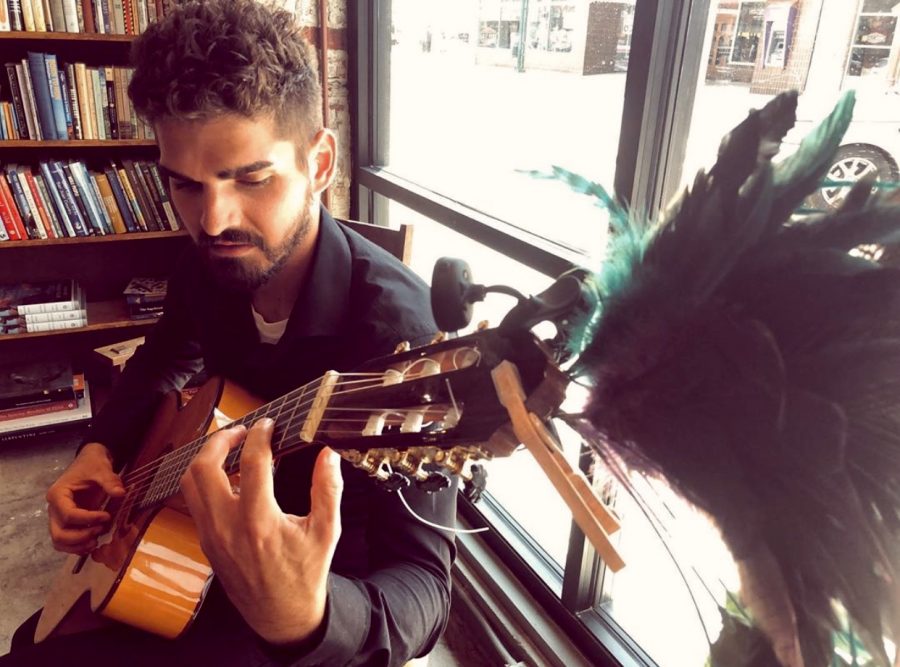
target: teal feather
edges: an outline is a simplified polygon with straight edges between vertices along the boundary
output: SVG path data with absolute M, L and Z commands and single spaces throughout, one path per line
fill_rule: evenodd
M 855 186 L 839 212 L 795 221 L 790 217 L 823 177 L 849 123 L 855 101 L 851 92 L 787 159 L 773 165 L 780 142 L 795 122 L 796 93 L 781 95 L 753 113 L 722 141 L 716 166 L 698 174 L 689 190 L 656 221 L 633 214 L 598 184 L 556 166 L 549 175 L 590 196 L 610 212 L 611 233 L 605 261 L 592 279 L 598 306 L 572 325 L 572 349 L 579 355 L 568 372 L 592 390 L 585 412 L 567 418 L 601 454 L 612 451 L 638 469 L 663 476 L 683 495 L 713 516 L 749 581 L 781 583 L 770 599 L 750 592 L 748 602 L 784 665 L 798 664 L 786 647 L 798 646 L 808 667 L 824 667 L 829 657 L 831 633 L 838 629 L 832 603 L 842 603 L 878 666 L 889 663 L 880 639 L 886 618 L 900 618 L 900 600 L 890 593 L 900 547 L 900 271 L 849 253 L 859 245 L 900 243 L 900 209 L 871 196 L 871 182 Z

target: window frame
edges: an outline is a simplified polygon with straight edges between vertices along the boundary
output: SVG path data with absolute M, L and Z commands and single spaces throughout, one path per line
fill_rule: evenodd
M 350 39 L 349 81 L 352 116 L 353 170 L 350 213 L 352 218 L 387 225 L 389 201 L 394 201 L 552 278 L 576 265 L 582 257 L 572 249 L 468 207 L 392 172 L 389 167 L 390 46 L 391 0 L 370 0 L 347 4 Z M 613 190 L 636 211 L 651 215 L 660 210 L 679 187 L 695 93 L 706 48 L 705 31 L 711 0 L 635 0 L 632 38 Z M 548 561 L 527 535 L 519 535 L 515 545 L 499 533 L 515 534 L 516 525 L 488 496 L 477 507 L 460 497 L 460 517 L 476 527 L 491 523 L 499 528 L 478 536 L 460 535 L 460 545 L 494 576 L 500 576 L 498 562 L 527 590 L 538 614 L 551 619 L 594 664 L 653 665 L 652 661 L 597 605 L 603 573 L 602 563 L 573 522 L 562 579 L 556 587 L 549 586 Z M 502 597 L 502 587 L 488 592 Z

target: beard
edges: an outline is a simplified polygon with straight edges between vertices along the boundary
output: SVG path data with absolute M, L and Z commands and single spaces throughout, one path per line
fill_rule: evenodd
M 240 229 L 229 229 L 214 238 L 201 231 L 197 243 L 211 275 L 221 286 L 234 291 L 251 293 L 266 283 L 282 269 L 298 245 L 303 241 L 310 230 L 312 194 L 308 190 L 304 203 L 283 239 L 278 245 L 271 246 L 259 235 Z M 213 255 L 210 251 L 214 243 L 221 241 L 252 245 L 262 251 L 265 260 L 262 264 L 243 257 L 222 257 Z

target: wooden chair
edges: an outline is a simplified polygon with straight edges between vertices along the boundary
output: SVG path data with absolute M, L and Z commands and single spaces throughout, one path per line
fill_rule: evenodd
M 352 220 L 340 219 L 342 223 L 382 248 L 408 265 L 411 255 L 411 251 L 413 230 L 412 225 L 404 224 L 400 225 L 399 229 Z

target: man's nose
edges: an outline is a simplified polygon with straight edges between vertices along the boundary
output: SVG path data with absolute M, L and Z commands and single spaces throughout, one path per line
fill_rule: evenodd
M 201 227 L 209 236 L 214 237 L 218 236 L 227 228 L 240 226 L 240 209 L 236 202 L 226 193 L 218 192 L 213 189 L 209 189 L 204 194 L 203 206 L 201 218 Z

